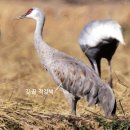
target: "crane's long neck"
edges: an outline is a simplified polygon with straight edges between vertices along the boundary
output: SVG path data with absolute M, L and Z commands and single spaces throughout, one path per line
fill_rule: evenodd
M 35 35 L 40 36 L 42 38 L 43 27 L 44 25 L 45 19 L 44 18 L 40 18 L 36 20 L 36 24 Z
M 48 61 L 50 59 L 53 52 L 53 50 L 49 45 L 44 42 L 42 35 L 44 23 L 44 20 L 45 22 L 44 18 L 39 18 L 41 19 L 36 20 L 36 27 L 34 35 L 35 45 L 35 47 L 39 56 L 41 60 L 42 64 L 44 64 L 45 67 L 47 63 L 47 59 Z
M 44 23 L 44 18 L 42 18 L 37 20 L 36 21 L 36 27 L 34 35 L 35 45 L 36 51 L 37 49 L 38 55 L 40 53 L 41 49 L 42 47 L 43 49 L 44 45 L 43 42 L 44 44 L 42 35 Z
M 45 43 L 42 36 L 43 28 L 45 20 L 44 17 L 42 17 L 36 20 L 36 27 L 34 35 L 35 47 L 39 56 L 41 57 L 39 58 L 42 58 L 46 52 L 47 51 L 48 51 L 49 46 Z

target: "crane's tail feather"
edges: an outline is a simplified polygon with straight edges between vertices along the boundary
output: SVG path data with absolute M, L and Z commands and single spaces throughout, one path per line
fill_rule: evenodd
M 116 111 L 116 100 L 114 94 L 112 90 L 108 84 L 104 84 L 101 88 L 99 88 L 98 96 L 99 102 L 104 111 L 104 112 L 106 116 L 110 116 L 115 115 Z
M 90 91 L 85 95 L 87 96 L 85 96 L 88 102 L 88 106 L 90 106 L 99 103 L 102 108 L 105 114 L 105 116 L 109 117 L 115 115 L 116 111 L 116 100 L 113 92 L 110 86 L 108 86 L 110 85 L 106 83 L 102 83 L 102 84 L 97 86 L 97 84 L 96 84 L 92 86 L 91 87 Z

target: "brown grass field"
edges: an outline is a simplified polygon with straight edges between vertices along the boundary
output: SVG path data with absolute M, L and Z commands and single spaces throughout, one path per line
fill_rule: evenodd
M 129 115 L 130 117 L 130 2 L 116 2 L 92 4 L 76 5 L 64 3 L 62 0 L 50 1 L 30 0 L 26 1 L 14 0 L 16 1 L 8 0 L 0 0 L 0 49 L 1 47 L 0 56 L 0 126 L 0 130 L 23 130 L 64 129 L 76 130 L 80 129 L 85 130 L 89 129 L 100 130 L 105 129 L 102 124 L 102 119 L 108 122 L 112 122 L 102 117 L 103 114 L 99 107 L 87 107 L 87 103 L 83 100 L 80 100 L 77 107 L 77 117 L 69 116 L 70 110 L 69 105 L 59 88 L 56 92 L 57 87 L 47 72 L 42 67 L 39 61 L 39 59 L 34 48 L 33 34 L 35 27 L 35 22 L 32 20 L 22 20 L 20 21 L 13 19 L 23 13 L 29 8 L 33 6 L 42 8 L 46 15 L 46 22 L 44 28 L 44 38 L 51 46 L 80 59 L 90 65 L 87 58 L 85 57 L 80 48 L 78 42 L 78 36 L 84 25 L 92 20 L 99 19 L 115 19 L 122 25 L 124 37 L 127 46 L 119 46 L 113 58 L 113 89 L 117 99 L 117 120 L 130 120 Z M 104 59 L 102 62 L 102 77 L 105 81 L 107 78 L 108 69 L 107 63 Z M 37 94 L 30 93 L 30 96 L 27 92 L 27 90 L 36 90 Z M 50 90 L 56 91 L 52 95 L 51 93 L 46 94 L 45 90 Z M 40 93 L 40 89 L 44 90 L 43 95 Z M 114 128 L 124 130 L 128 128 L 116 128 Z M 130 122 L 126 126 L 130 128 Z M 95 113 L 99 113 L 98 117 Z M 122 111 L 121 105 L 124 109 Z

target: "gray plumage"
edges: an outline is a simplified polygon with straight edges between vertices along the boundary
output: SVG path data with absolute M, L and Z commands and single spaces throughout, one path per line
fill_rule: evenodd
M 77 101 L 81 98 L 85 98 L 88 102 L 89 106 L 98 103 L 100 104 L 104 111 L 106 116 L 110 116 L 115 113 L 116 103 L 115 97 L 112 90 L 109 85 L 103 82 L 100 78 L 95 72 L 95 71 L 81 61 L 75 58 L 57 50 L 51 47 L 46 43 L 42 40 L 42 31 L 45 19 L 44 16 L 41 11 L 37 8 L 32 8 L 26 13 L 18 18 L 18 19 L 25 18 L 31 18 L 36 20 L 36 29 L 34 34 L 35 46 L 36 49 L 40 57 L 41 61 L 41 62 L 46 69 L 52 77 L 56 84 L 61 87 L 66 97 L 69 101 L 71 106 L 71 110 L 72 114 L 76 114 L 76 107 Z

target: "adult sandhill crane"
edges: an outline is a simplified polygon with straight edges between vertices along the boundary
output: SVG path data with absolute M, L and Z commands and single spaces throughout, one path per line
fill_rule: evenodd
M 109 80 L 108 80 L 111 86 L 112 86 L 112 70 L 111 63 L 112 57 L 114 54 L 117 48 L 119 43 L 124 44 L 125 44 L 123 39 L 122 30 L 121 32 L 121 27 L 116 21 L 110 20 L 96 20 L 98 21 L 89 22 L 91 23 L 87 24 L 81 32 L 79 39 L 80 46 L 82 50 L 88 58 L 92 66 L 99 76 L 101 76 L 101 71 L 100 64 L 101 58 L 105 58 L 108 60 L 109 70 Z
M 83 97 L 84 98 L 88 101 L 89 105 L 93 105 L 94 104 L 99 103 L 102 107 L 106 116 L 110 116 L 114 114 L 116 109 L 116 102 L 115 97 L 112 90 L 109 85 L 103 82 L 94 70 L 89 67 L 79 60 L 55 49 L 51 47 L 44 41 L 43 42 L 42 35 L 43 27 L 45 20 L 45 16 L 39 8 L 31 8 L 24 14 L 18 17 L 17 19 L 30 18 L 34 19 L 36 22 L 36 29 L 34 34 L 35 46 L 37 52 L 40 57 L 42 65 L 43 65 L 52 77 L 56 84 L 61 87 L 67 99 L 68 99 L 71 106 L 71 110 L 72 114 L 76 114 L 76 105 L 78 100 Z

